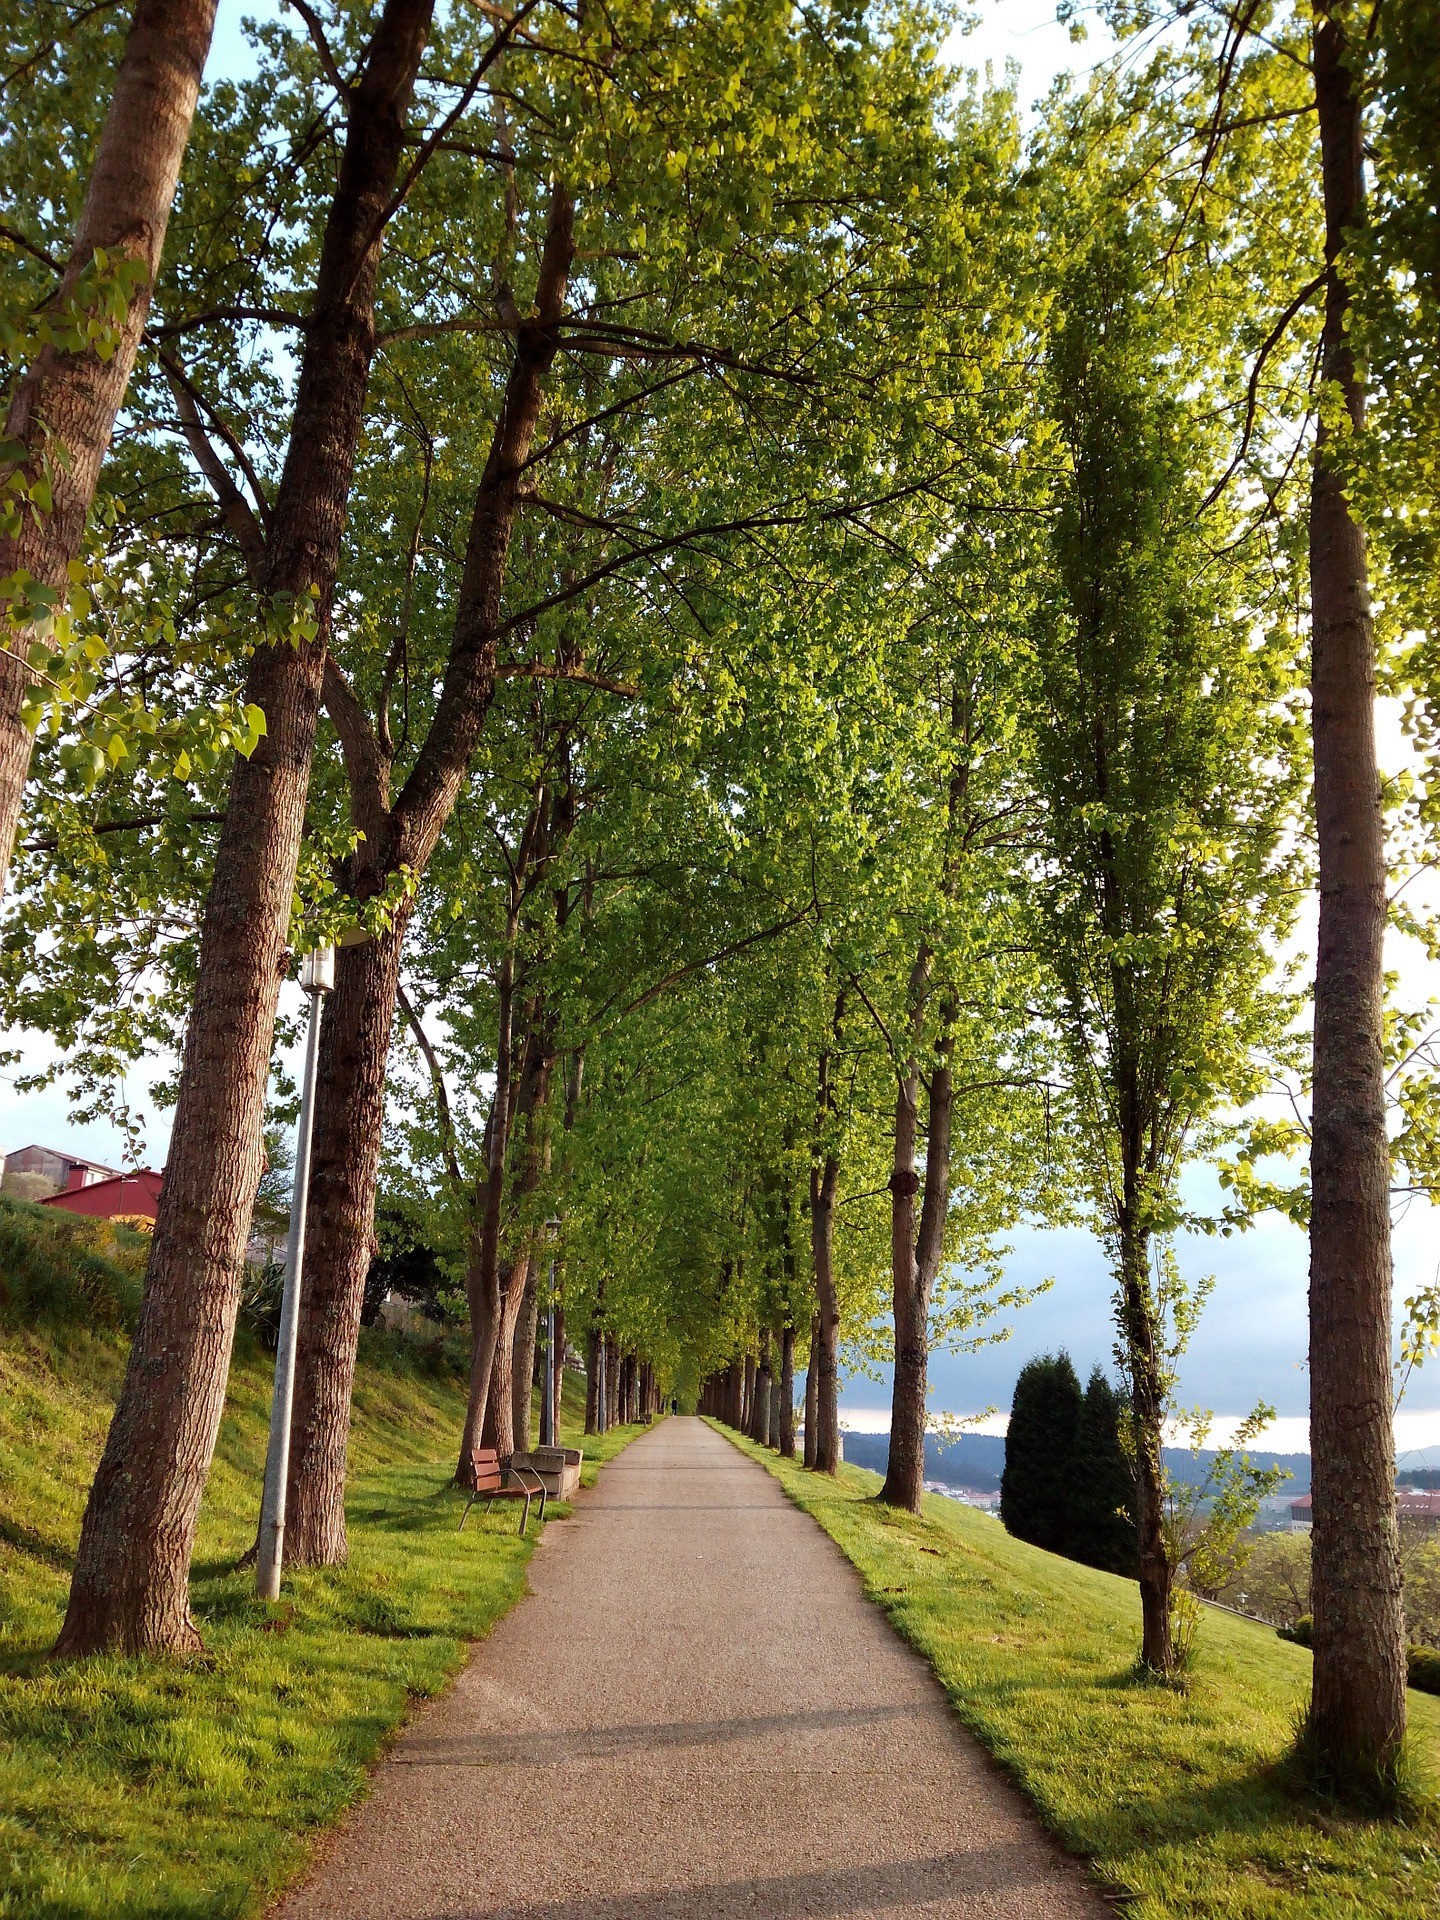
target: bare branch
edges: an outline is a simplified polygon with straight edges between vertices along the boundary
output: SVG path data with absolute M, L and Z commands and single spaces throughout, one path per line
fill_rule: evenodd
M 403 983 L 397 983 L 398 1004 L 429 1071 L 437 1108 L 442 1151 L 448 1176 L 456 1194 L 463 1197 L 464 1187 L 460 1171 L 453 1118 L 442 1067 L 420 1020 L 405 991 Z

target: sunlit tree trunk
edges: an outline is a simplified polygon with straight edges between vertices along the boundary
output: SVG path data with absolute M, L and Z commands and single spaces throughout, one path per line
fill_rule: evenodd
M 122 320 L 113 325 L 106 357 L 92 348 L 71 354 L 44 343 L 14 389 L 3 436 L 28 487 L 49 475 L 50 511 L 22 513 L 13 532 L 0 531 L 0 582 L 17 575 L 64 598 L 69 588 L 68 567 L 80 555 L 86 522 L 151 306 L 166 230 L 212 35 L 217 0 L 137 0 L 69 258 L 48 309 L 61 323 L 73 302 L 90 311 L 83 279 L 100 249 L 114 268 L 136 271 Z M 20 814 L 33 741 L 20 715 L 32 681 L 24 659 L 31 627 L 14 602 L 13 624 L 0 637 L 0 893 L 4 888 Z
M 819 1316 L 817 1312 L 812 1318 L 809 1356 L 806 1376 L 802 1465 L 809 1470 L 815 1470 L 817 1462 L 817 1424 L 819 1353 Z
M 188 1571 L 199 1507 L 223 1407 L 247 1234 L 262 1163 L 262 1119 L 339 550 L 374 341 L 374 302 L 385 213 L 403 146 L 409 102 L 429 27 L 432 0 L 388 0 L 354 95 L 302 358 L 291 436 L 268 534 L 263 589 L 314 605 L 321 626 L 318 641 L 261 646 L 252 659 L 245 695 L 265 712 L 268 732 L 249 759 L 236 761 L 201 931 L 197 986 L 184 1049 L 175 1119 L 139 1318 L 115 1415 L 87 1506 L 58 1653 L 189 1648 L 199 1639 L 188 1614 Z
M 1406 1665 L 1394 1493 L 1391 1351 L 1390 1165 L 1386 1129 L 1383 1051 L 1383 955 L 1387 877 L 1374 720 L 1375 654 L 1364 532 L 1347 501 L 1328 426 L 1321 425 L 1315 450 L 1310 511 L 1314 781 L 1320 900 L 1314 1015 L 1310 1317 L 1314 1678 L 1308 1730 L 1317 1761 L 1337 1783 L 1373 1788 L 1393 1777 L 1406 1725 Z M 1347 238 L 1365 222 L 1363 108 L 1342 13 L 1330 0 L 1315 0 L 1314 66 L 1323 168 L 1327 280 L 1320 375 L 1359 428 L 1366 401 L 1347 332 L 1350 299 L 1341 261 Z

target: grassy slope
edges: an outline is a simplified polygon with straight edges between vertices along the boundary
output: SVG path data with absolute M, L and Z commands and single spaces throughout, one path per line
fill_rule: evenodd
M 270 1361 L 259 1353 L 239 1354 L 202 1518 L 191 1602 L 205 1637 L 206 1654 L 185 1664 L 117 1659 L 50 1667 L 43 1658 L 59 1624 L 85 1492 L 123 1368 L 124 1336 L 40 1322 L 25 1332 L 0 1330 L 0 1916 L 12 1920 L 253 1914 L 303 1865 L 310 1839 L 362 1791 L 366 1770 L 413 1700 L 439 1691 L 462 1661 L 468 1641 L 484 1634 L 521 1594 L 532 1543 L 518 1540 L 516 1504 L 479 1508 L 459 1535 L 460 1497 L 446 1486 L 463 1410 L 463 1387 L 453 1375 L 424 1369 L 400 1343 L 369 1339 L 355 1391 L 349 1567 L 287 1577 L 284 1599 L 272 1609 L 254 1600 L 252 1575 L 232 1570 L 254 1532 L 268 1416 Z M 587 1464 L 616 1452 L 638 1429 L 626 1428 L 587 1444 Z M 573 1440 L 575 1409 L 567 1392 L 562 1438 Z
M 991 1518 L 938 1496 L 927 1496 L 920 1520 L 881 1507 L 873 1498 L 879 1477 L 850 1467 L 833 1483 L 738 1440 L 776 1475 L 792 1498 L 821 1524 L 861 1572 L 868 1592 L 935 1670 L 959 1716 L 1023 1787 L 1054 1832 L 1147 1920 L 1382 1920 L 1432 1920 L 1440 1910 L 1440 1819 L 1429 1813 L 1413 1826 L 1348 1820 L 1299 1791 L 1281 1764 L 1309 1684 L 1309 1656 L 1258 1625 L 1206 1609 L 1194 1677 L 1186 1695 L 1135 1681 L 1140 1609 L 1133 1585 L 1015 1541 Z M 1421 1768 L 1440 1776 L 1440 1700 L 1410 1694 L 1413 1745 Z

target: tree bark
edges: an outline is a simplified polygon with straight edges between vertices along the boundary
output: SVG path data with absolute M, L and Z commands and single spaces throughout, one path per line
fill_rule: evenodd
M 1314 1676 L 1308 1733 L 1319 1764 L 1335 1782 L 1392 1782 L 1406 1727 L 1406 1666 L 1394 1489 L 1391 1351 L 1390 1169 L 1384 1100 L 1383 959 L 1387 877 L 1374 723 L 1375 655 L 1364 532 L 1347 502 L 1328 427 L 1317 434 L 1312 480 L 1309 553 L 1312 607 L 1312 715 L 1320 903 L 1314 1015 L 1310 1318 Z M 1313 52 L 1324 184 L 1327 284 L 1320 373 L 1329 390 L 1338 389 L 1355 427 L 1364 421 L 1365 395 L 1347 335 L 1350 298 L 1341 260 L 1348 236 L 1365 222 L 1362 105 L 1341 15 L 1329 0 L 1316 0 Z
M 59 1653 L 189 1648 L 199 1639 L 187 1612 L 188 1570 L 200 1500 L 222 1411 L 249 1219 L 260 1172 L 263 1109 L 340 542 L 374 341 L 373 305 L 383 226 L 434 0 L 388 0 L 351 107 L 336 193 L 328 219 L 287 454 L 271 522 L 265 573 L 266 596 L 315 594 L 321 637 L 314 643 L 263 645 L 252 658 L 245 694 L 267 714 L 267 733 L 249 759 L 236 761 L 201 933 L 198 980 L 185 1046 L 172 1140 L 147 1269 L 144 1299 L 117 1408 L 86 1510 Z
M 832 1042 L 820 1053 L 817 1079 L 816 1142 L 812 1153 L 809 1190 L 812 1262 L 816 1299 L 810 1366 L 814 1398 L 813 1410 L 807 1405 L 807 1462 L 818 1472 L 836 1474 L 841 1454 L 838 1403 L 838 1353 L 840 1313 L 833 1258 L 834 1224 L 840 1174 L 840 1159 L 833 1132 L 836 1115 L 831 1075 L 832 1046 L 838 1041 L 844 1010 L 844 993 L 836 996 L 832 1025 Z
M 950 1142 L 953 1099 L 949 1054 L 954 1008 L 948 1005 L 941 1012 L 941 1039 L 928 1089 L 924 1194 L 917 1231 L 914 1201 L 921 1185 L 915 1169 L 921 1079 L 912 1063 L 898 1086 L 894 1139 L 894 1164 L 889 1183 L 892 1199 L 892 1267 L 895 1338 L 895 1359 L 887 1472 L 880 1499 L 918 1514 L 923 1492 L 928 1360 L 928 1313 L 942 1256 L 950 1189 Z M 911 978 L 918 1027 L 919 994 L 929 970 L 929 955 L 922 950 Z
M 781 1366 L 779 1384 L 778 1429 L 776 1443 L 781 1457 L 794 1459 L 796 1451 L 794 1412 L 794 1327 L 787 1319 L 781 1335 Z
M 840 1438 L 838 1404 L 838 1351 L 840 1315 L 833 1261 L 834 1219 L 840 1172 L 839 1159 L 832 1154 L 811 1170 L 811 1215 L 812 1255 L 817 1302 L 816 1337 L 811 1364 L 815 1377 L 814 1470 L 834 1475 L 840 1460 Z
M 503 1460 L 516 1450 L 514 1416 L 515 1394 L 514 1361 L 516 1331 L 527 1291 L 529 1269 L 532 1263 L 527 1250 L 502 1269 L 501 1282 L 502 1305 L 494 1358 L 494 1364 L 482 1430 L 482 1445 L 493 1447 Z
M 99 249 L 115 264 L 132 263 L 142 270 L 107 360 L 92 348 L 72 354 L 44 344 L 14 390 L 3 438 L 25 449 L 22 473 L 28 485 L 40 478 L 49 455 L 52 509 L 40 516 L 26 510 L 14 535 L 0 534 L 0 582 L 18 574 L 64 598 L 69 588 L 68 567 L 80 554 L 88 514 L 149 313 L 165 235 L 212 35 L 217 0 L 137 0 L 68 261 L 49 310 L 58 315 L 85 293 L 80 281 Z M 0 645 L 0 890 L 3 894 L 21 809 L 33 738 L 20 715 L 32 681 L 25 659 L 31 628 L 13 599 L 14 618 Z
M 599 1371 L 600 1337 L 596 1328 L 592 1325 L 587 1336 L 585 1432 L 587 1436 L 597 1434 L 599 1430 Z
M 612 1428 L 620 1423 L 619 1394 L 619 1359 L 618 1346 L 613 1334 L 607 1334 L 605 1338 L 606 1360 L 605 1364 L 607 1409 L 606 1408 L 607 1428 Z
M 532 1257 L 529 1263 L 515 1334 L 512 1368 L 512 1427 L 516 1451 L 529 1451 L 531 1446 L 533 1407 L 533 1391 L 536 1380 L 536 1364 L 539 1335 L 538 1318 L 540 1261 Z
M 1156 1675 L 1168 1676 L 1176 1669 L 1171 1616 L 1174 1569 L 1165 1530 L 1165 1478 L 1163 1459 L 1164 1394 L 1148 1276 L 1151 1236 L 1136 1222 L 1140 1196 L 1134 1170 L 1126 1170 L 1126 1202 L 1120 1219 L 1121 1309 L 1126 1362 L 1130 1381 L 1137 1537 L 1138 1580 L 1142 1610 L 1142 1664 Z
M 760 1349 L 753 1390 L 750 1429 L 750 1437 L 762 1446 L 769 1446 L 772 1391 L 772 1380 L 770 1358 L 771 1336 L 769 1328 L 764 1328 L 760 1335 Z
M 344 1503 L 351 1399 L 364 1286 L 375 1248 L 373 1209 L 365 1204 L 377 1178 L 384 1122 L 386 1067 L 407 914 L 403 906 L 387 929 L 365 943 L 338 950 L 335 985 L 322 1020 L 306 1230 L 303 1307 L 299 1325 L 286 1515 L 285 1562 L 293 1567 L 343 1564 L 348 1554 Z
M 564 1360 L 566 1341 L 565 1315 L 563 1306 L 557 1302 L 554 1315 L 553 1388 L 554 1425 L 557 1445 L 560 1439 L 563 1404 Z
M 402 868 L 421 879 L 453 809 L 484 726 L 494 688 L 495 666 L 510 543 L 520 502 L 520 479 L 533 442 L 546 377 L 556 354 L 573 249 L 573 200 L 557 185 L 552 198 L 534 308 L 519 324 L 503 401 L 472 511 L 448 663 L 432 723 L 399 796 L 389 804 L 389 762 L 358 701 L 332 662 L 326 664 L 326 703 L 340 737 L 351 790 L 352 818 L 364 835 L 352 884 L 358 898 L 375 897 Z M 481 1232 L 472 1238 L 467 1274 L 471 1321 L 471 1383 L 457 1472 L 481 1438 L 494 1372 L 509 1376 L 513 1354 L 497 1352 L 497 1340 L 513 1338 L 514 1310 L 505 1323 L 499 1280 L 499 1236 L 508 1132 L 508 1094 L 491 1145 Z M 376 1170 L 364 1154 L 352 1156 L 352 1213 L 373 1218 Z M 348 1327 L 350 1302 L 329 1289 L 323 1297 Z M 390 1027 L 378 1039 L 377 1071 L 384 1077 Z M 506 949 L 513 995 L 513 925 Z M 502 1431 L 511 1431 L 509 1411 L 495 1418 Z M 344 1437 L 330 1436 L 327 1447 L 342 1446 Z M 511 1016 L 512 1001 L 507 1000 L 501 1027 Z
M 809 1471 L 817 1467 L 817 1421 L 820 1325 L 818 1312 L 812 1318 L 810 1345 L 806 1377 L 802 1464 Z

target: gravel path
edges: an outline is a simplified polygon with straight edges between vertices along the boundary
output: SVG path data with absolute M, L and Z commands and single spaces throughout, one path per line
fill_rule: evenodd
M 568 1522 L 550 1529 L 531 1564 L 531 1593 L 480 1647 L 448 1696 L 420 1710 L 308 1881 L 276 1909 L 272 1920 L 704 1920 L 1025 1916 L 1027 1920 L 1104 1920 L 1112 1911 L 1040 1831 L 1031 1813 L 954 1721 L 937 1683 L 862 1595 L 858 1577 L 820 1529 L 787 1501 L 772 1477 L 697 1420 L 667 1419 L 614 1460 Z

